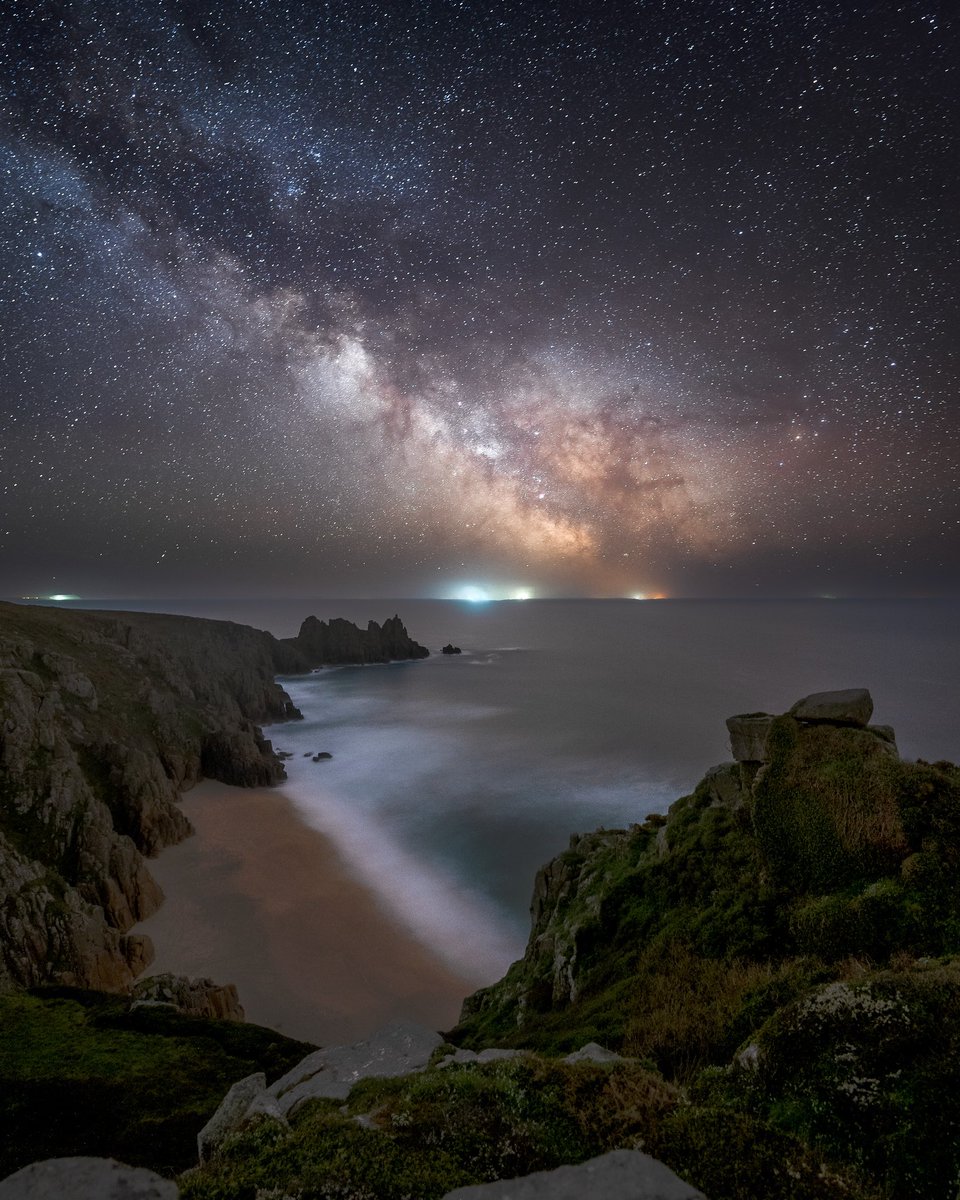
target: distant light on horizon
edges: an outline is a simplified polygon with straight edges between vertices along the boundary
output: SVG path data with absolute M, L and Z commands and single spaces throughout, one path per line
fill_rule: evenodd
M 458 598 L 473 603 L 487 603 L 491 598 L 488 592 L 483 588 L 471 585 L 460 588 Z
M 77 600 L 81 598 L 77 595 L 71 594 L 55 594 L 47 596 L 47 600 L 56 602 L 63 601 Z
M 528 600 L 534 598 L 534 593 L 532 589 L 526 588 L 518 590 L 512 594 L 511 599 L 521 601 Z

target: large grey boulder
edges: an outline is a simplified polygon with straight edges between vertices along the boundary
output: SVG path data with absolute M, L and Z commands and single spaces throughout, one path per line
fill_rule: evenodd
M 763 763 L 767 762 L 767 743 L 774 716 L 766 713 L 750 713 L 731 716 L 726 721 L 730 737 L 731 749 L 734 759 L 738 762 Z
M 862 727 L 867 725 L 873 712 L 873 701 L 868 689 L 858 688 L 816 693 L 807 696 L 795 703 L 789 711 L 797 720 L 853 725 Z
M 551 1171 L 539 1172 L 520 1178 L 457 1188 L 447 1193 L 443 1200 L 584 1200 L 589 1197 L 598 1200 L 706 1200 L 702 1193 L 685 1182 L 662 1163 L 639 1151 L 617 1150 L 575 1166 L 564 1166 Z
M 462 1065 L 472 1063 L 484 1064 L 489 1062 L 509 1060 L 520 1056 L 525 1052 L 518 1049 L 513 1049 L 490 1047 L 477 1052 L 467 1049 L 459 1049 L 441 1059 L 436 1065 L 441 1068 L 453 1065 Z
M 0 1199 L 5 1200 L 178 1200 L 179 1192 L 176 1184 L 145 1168 L 131 1167 L 109 1158 L 79 1157 L 65 1157 L 45 1160 L 28 1165 L 0 1182 Z
M 622 1056 L 615 1052 L 609 1050 L 595 1042 L 589 1042 L 580 1049 L 565 1056 L 562 1061 L 567 1064 L 574 1065 L 585 1062 L 601 1064 L 623 1061 Z
M 399 1021 L 388 1026 L 367 1040 L 353 1045 L 331 1047 L 315 1051 L 267 1089 L 268 1093 L 276 1098 L 281 1112 L 287 1116 L 303 1103 L 312 1098 L 345 1099 L 355 1083 L 364 1078 L 396 1076 L 423 1070 L 442 1040 L 436 1032 L 411 1022 Z
M 244 1078 L 232 1085 L 217 1110 L 197 1135 L 199 1162 L 204 1163 L 214 1156 L 227 1137 L 240 1127 L 253 1103 L 266 1092 L 266 1077 L 262 1071 Z

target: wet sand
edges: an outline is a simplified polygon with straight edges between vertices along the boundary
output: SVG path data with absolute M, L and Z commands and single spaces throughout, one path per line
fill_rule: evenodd
M 197 834 L 151 861 L 149 867 L 167 896 L 159 911 L 134 929 L 153 938 L 157 956 L 146 975 L 167 971 L 236 983 L 248 1020 L 317 1044 L 331 1044 L 363 1038 L 392 1019 L 404 1017 L 441 1030 L 455 1025 L 463 998 L 479 985 L 459 977 L 390 916 L 377 899 L 346 871 L 329 839 L 301 822 L 291 802 L 280 791 L 243 789 L 205 781 L 186 794 L 182 805 Z

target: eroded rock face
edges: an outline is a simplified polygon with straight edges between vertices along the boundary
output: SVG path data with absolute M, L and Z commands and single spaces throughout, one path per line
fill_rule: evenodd
M 773 715 L 765 713 L 751 713 L 738 715 L 727 718 L 726 723 L 730 735 L 731 751 L 734 759 L 738 762 L 763 763 L 767 760 L 767 741 L 774 719 Z
M 179 806 L 179 794 L 203 774 L 240 785 L 275 783 L 284 770 L 257 724 L 299 715 L 274 678 L 276 656 L 286 654 L 269 634 L 229 623 L 148 614 L 84 613 L 0 603 L 0 990 L 51 982 L 108 990 L 125 990 L 153 958 L 149 939 L 128 935 L 129 928 L 156 910 L 163 897 L 143 858 L 185 837 L 191 829 Z
M 899 759 L 892 728 L 866 725 L 873 702 L 863 688 L 806 697 L 781 717 L 756 711 L 727 719 L 735 761 L 710 768 L 691 796 L 678 799 L 665 817 L 649 816 L 643 826 L 624 831 L 601 831 L 572 838 L 570 848 L 538 871 L 531 906 L 531 931 L 523 958 L 511 966 L 502 980 L 465 998 L 455 1037 L 472 1038 L 477 1027 L 489 1031 L 492 1017 L 506 1031 L 529 1029 L 542 1013 L 554 1013 L 584 998 L 590 948 L 616 928 L 616 889 L 620 862 L 628 855 L 638 875 L 669 867 L 669 859 L 682 849 L 691 806 L 727 810 L 738 828 L 746 829 L 771 870 L 785 855 L 811 879 L 817 876 L 803 855 L 815 860 L 821 851 L 802 850 L 809 844 L 808 825 L 820 823 L 834 838 L 821 856 L 834 871 L 855 870 L 857 863 L 895 862 L 905 846 L 899 820 L 884 789 L 891 760 Z M 817 773 L 825 764 L 856 781 L 863 803 L 854 812 L 844 785 L 827 788 Z

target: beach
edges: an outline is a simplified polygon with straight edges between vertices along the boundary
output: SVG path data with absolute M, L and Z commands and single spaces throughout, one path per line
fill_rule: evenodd
M 302 823 L 289 799 L 277 789 L 248 790 L 205 780 L 183 796 L 183 809 L 197 833 L 148 863 L 166 898 L 159 911 L 134 929 L 152 937 L 157 955 L 145 975 L 168 972 L 236 984 L 248 1020 L 319 1045 L 359 1040 L 399 1016 L 442 1030 L 455 1025 L 463 998 L 483 981 L 463 979 L 393 919 L 377 898 L 348 872 L 328 838 Z

